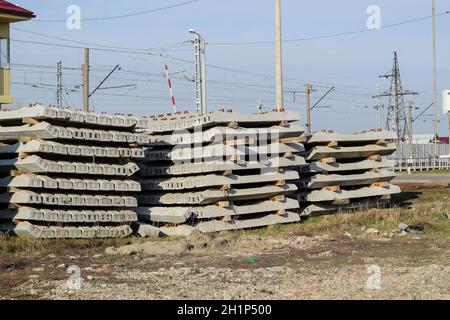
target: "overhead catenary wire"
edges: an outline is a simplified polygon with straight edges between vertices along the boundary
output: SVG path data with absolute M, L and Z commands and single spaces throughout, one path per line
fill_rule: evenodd
M 149 14 L 176 8 L 196 3 L 202 0 L 189 0 L 191 1 L 186 1 L 169 5 L 163 7 L 136 12 L 125 14 L 113 16 L 97 17 L 87 18 L 79 19 L 84 22 L 95 21 L 100 21 L 120 19 L 125 18 L 132 17 Z M 31 21 L 40 22 L 66 22 L 68 19 L 35 19 Z
M 405 21 L 389 24 L 382 27 L 379 30 L 375 29 L 362 29 L 351 31 L 339 33 L 335 33 L 326 35 L 314 36 L 299 38 L 289 39 L 283 40 L 283 43 L 287 43 L 317 40 L 334 38 L 363 33 L 371 32 L 375 32 L 381 30 L 399 26 L 418 22 L 428 20 L 434 17 L 432 15 L 411 19 Z M 217 45 L 223 46 L 230 45 L 234 46 L 239 45 L 262 45 L 273 44 L 275 41 L 250 41 L 248 42 L 208 42 L 208 45 Z M 450 9 L 439 13 L 434 16 L 437 17 L 450 14 Z
M 107 45 L 103 44 L 79 41 L 50 35 L 38 32 L 16 27 L 11 27 L 11 29 L 22 32 L 47 38 L 55 40 L 61 41 L 78 44 L 85 46 L 100 47 L 100 48 L 122 50 L 143 51 L 143 52 L 164 50 L 165 51 L 172 51 L 172 49 L 185 46 L 189 44 L 189 41 L 184 41 L 155 47 L 147 48 L 132 48 L 116 46 Z

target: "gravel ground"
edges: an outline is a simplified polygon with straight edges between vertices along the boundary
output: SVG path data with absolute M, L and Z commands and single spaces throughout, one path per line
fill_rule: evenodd
M 167 242 L 151 242 L 114 249 L 110 248 L 75 256 L 51 256 L 38 259 L 18 261 L 16 267 L 8 269 L 3 265 L 0 286 L 0 298 L 9 299 L 29 298 L 36 299 L 237 299 L 450 299 L 450 244 L 448 239 L 422 239 L 408 235 L 403 237 L 385 238 L 381 236 L 353 237 L 349 235 L 310 237 L 287 235 L 287 236 L 259 238 L 255 236 L 221 237 L 210 239 L 199 237 Z M 68 286 L 67 266 L 79 265 L 82 282 L 80 291 L 76 286 Z M 171 252 L 165 251 L 170 247 L 177 248 Z

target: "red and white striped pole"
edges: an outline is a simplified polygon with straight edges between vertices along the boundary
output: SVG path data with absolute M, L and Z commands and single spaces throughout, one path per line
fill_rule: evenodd
M 175 98 L 173 94 L 172 85 L 172 84 L 169 71 L 168 66 L 169 65 L 165 64 L 165 72 L 167 77 L 169 88 L 169 90 L 172 102 L 172 105 L 175 113 L 177 112 Z

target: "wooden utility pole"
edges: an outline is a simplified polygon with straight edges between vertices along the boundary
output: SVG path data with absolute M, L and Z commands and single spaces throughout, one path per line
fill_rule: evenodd
M 89 85 L 90 87 L 89 80 L 89 48 L 85 48 L 84 53 L 84 63 L 82 67 L 82 76 L 83 86 L 82 84 L 83 90 L 83 111 L 85 112 L 89 112 L 90 110 L 89 102 L 90 90 Z
M 282 32 L 281 27 L 282 29 L 281 18 L 281 0 L 275 0 L 275 45 L 276 79 L 276 109 L 281 111 L 284 110 L 283 87 L 283 76 L 282 55 Z
M 311 86 L 308 82 L 306 85 L 306 122 L 307 134 L 311 134 L 312 133 L 311 126 Z

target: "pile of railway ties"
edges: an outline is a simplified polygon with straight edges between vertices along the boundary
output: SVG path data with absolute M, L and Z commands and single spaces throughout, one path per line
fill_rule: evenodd
M 392 195 L 400 192 L 400 188 L 390 183 L 394 178 L 393 163 L 386 157 L 395 152 L 395 133 L 379 130 L 353 134 L 326 132 L 307 134 L 299 124 L 300 114 L 283 110 L 254 114 L 244 114 L 225 109 L 203 115 L 187 113 L 148 117 L 136 117 L 129 115 L 85 112 L 37 104 L 24 108 L 0 111 L 0 231 L 20 236 L 46 239 L 79 238 L 119 238 L 135 234 L 145 237 L 168 236 L 187 236 L 195 232 L 207 233 L 264 227 L 271 225 L 294 223 L 311 216 L 389 206 Z

